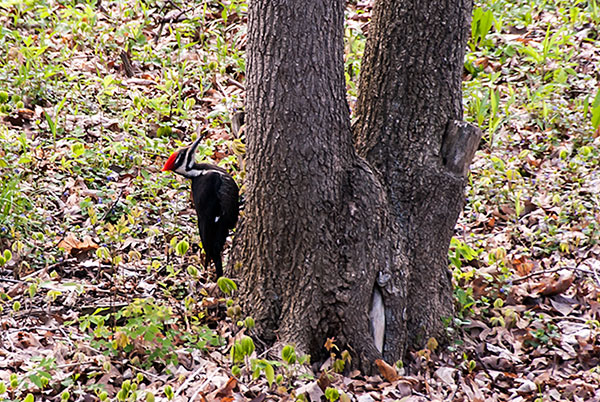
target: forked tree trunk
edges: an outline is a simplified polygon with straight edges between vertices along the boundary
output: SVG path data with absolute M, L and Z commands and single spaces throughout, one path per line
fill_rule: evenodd
M 480 139 L 479 129 L 462 122 L 461 78 L 463 69 L 464 51 L 469 34 L 468 25 L 472 8 L 472 0 L 390 0 L 376 2 L 372 16 L 367 47 L 362 65 L 354 135 L 355 147 L 376 171 L 386 189 L 391 206 L 406 245 L 410 277 L 407 294 L 407 326 L 409 346 L 419 349 L 429 337 L 444 337 L 444 319 L 454 315 L 450 273 L 448 269 L 448 248 L 455 224 L 464 202 L 464 188 L 469 166 Z
M 439 54 L 435 40 L 411 63 L 448 69 L 428 76 L 430 92 L 445 95 L 426 104 L 422 93 L 404 92 L 398 88 L 410 88 L 408 71 L 401 72 L 399 50 L 400 37 L 386 37 L 386 22 L 399 27 L 403 12 L 390 10 L 390 1 L 377 4 L 371 29 L 366 71 L 374 76 L 363 80 L 355 139 L 361 152 L 377 171 L 354 151 L 343 71 L 343 22 L 345 2 L 341 0 L 288 1 L 256 0 L 249 3 L 247 74 L 247 173 L 244 211 L 235 240 L 228 275 L 240 278 L 240 298 L 246 313 L 255 317 L 262 338 L 270 342 L 293 343 L 317 359 L 325 355 L 324 343 L 328 337 L 335 337 L 339 345 L 348 346 L 361 368 L 369 369 L 374 359 L 383 356 L 391 363 L 403 356 L 407 338 L 406 323 L 426 334 L 439 335 L 441 315 L 451 314 L 451 308 L 441 308 L 441 303 L 451 306 L 451 291 L 445 271 L 448 241 L 461 204 L 465 172 L 470 158 L 455 163 L 452 154 L 460 151 L 460 146 L 441 150 L 443 132 L 465 133 L 469 130 L 447 130 L 460 116 L 460 73 L 465 36 L 463 30 L 470 7 L 459 2 L 462 9 L 452 20 L 436 20 L 442 27 L 415 26 L 419 20 L 410 20 L 413 29 L 436 31 L 434 36 L 446 35 L 455 54 Z M 385 340 L 382 354 L 376 348 L 370 332 L 369 312 L 375 288 L 382 293 L 385 306 Z M 439 285 L 408 279 L 407 266 L 420 268 L 415 274 L 440 281 Z M 421 320 L 414 310 L 434 315 Z M 415 8 L 399 1 L 398 8 Z M 423 268 L 414 259 L 431 264 Z M 447 163 L 442 163 L 442 154 L 450 156 Z M 416 252 L 428 252 L 429 258 Z M 417 298 L 418 292 L 429 297 Z

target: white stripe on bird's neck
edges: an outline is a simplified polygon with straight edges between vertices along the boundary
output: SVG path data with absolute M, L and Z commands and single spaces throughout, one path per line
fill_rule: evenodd
M 211 173 L 217 173 L 221 175 L 224 175 L 224 173 L 218 170 L 212 169 L 200 169 L 193 167 L 192 167 L 188 169 L 185 165 L 182 165 L 175 169 L 175 172 L 189 178 L 193 177 L 197 177 Z

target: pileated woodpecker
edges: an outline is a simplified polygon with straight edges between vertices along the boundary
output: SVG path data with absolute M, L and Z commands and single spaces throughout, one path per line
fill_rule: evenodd
M 234 228 L 238 220 L 239 206 L 239 187 L 225 169 L 215 165 L 195 162 L 195 152 L 202 138 L 200 136 L 190 147 L 182 149 L 171 154 L 161 171 L 172 171 L 185 177 L 191 179 L 191 186 L 192 196 L 197 215 L 199 232 L 206 255 L 205 266 L 214 261 L 217 279 L 223 275 L 221 255 L 229 230 Z

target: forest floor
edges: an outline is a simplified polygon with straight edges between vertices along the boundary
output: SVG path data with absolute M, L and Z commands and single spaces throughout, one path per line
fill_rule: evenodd
M 465 209 L 449 249 L 449 264 L 453 274 L 457 316 L 447 324 L 452 343 L 441 347 L 435 340 L 373 377 L 356 372 L 337 373 L 341 360 L 335 352 L 330 365 L 313 371 L 290 346 L 280 359 L 270 360 L 255 351 L 251 340 L 253 321 L 236 305 L 232 282 L 212 283 L 200 260 L 197 231 L 186 180 L 159 171 L 171 151 L 188 144 L 197 126 L 209 134 L 198 154 L 227 168 L 241 184 L 243 178 L 229 117 L 243 105 L 247 6 L 242 1 L 150 1 L 0 0 L 0 400 L 30 401 L 159 400 L 349 400 L 564 401 L 600 401 L 600 91 L 600 3 L 595 0 L 489 0 L 476 3 L 471 38 L 465 61 L 464 86 L 465 118 L 480 127 L 485 134 L 472 166 Z M 347 8 L 346 67 L 349 104 L 353 107 L 371 3 L 350 1 Z

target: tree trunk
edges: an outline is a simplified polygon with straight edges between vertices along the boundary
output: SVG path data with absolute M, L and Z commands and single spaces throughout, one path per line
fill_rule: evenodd
M 402 358 L 407 340 L 406 322 L 423 335 L 437 334 L 441 326 L 440 315 L 451 315 L 451 290 L 446 267 L 448 241 L 460 207 L 468 154 L 462 155 L 459 141 L 468 130 L 454 129 L 463 125 L 451 123 L 460 119 L 460 73 L 465 35 L 458 27 L 463 27 L 470 7 L 460 2 L 461 12 L 447 12 L 454 19 L 436 21 L 440 26 L 418 25 L 427 21 L 426 9 L 420 20 L 409 20 L 416 11 L 401 11 L 402 6 L 382 2 L 376 5 L 364 75 L 373 75 L 362 80 L 360 102 L 354 139 L 364 159 L 358 155 L 353 145 L 343 71 L 343 0 L 286 1 L 256 0 L 249 3 L 247 74 L 247 170 L 244 212 L 237 230 L 228 274 L 240 277 L 240 300 L 246 312 L 256 319 L 261 337 L 268 342 L 293 343 L 316 360 L 327 356 L 323 345 L 328 337 L 335 337 L 338 345 L 350 348 L 359 367 L 369 370 L 376 357 L 392 362 Z M 399 53 L 403 46 L 421 46 L 420 36 L 400 24 L 409 21 L 415 31 L 426 29 L 449 41 L 441 53 L 433 39 L 418 57 Z M 371 304 L 383 296 L 385 320 L 383 349 L 379 351 L 370 329 L 370 324 Z M 423 75 L 429 85 L 418 85 L 408 79 L 420 65 L 428 71 L 443 66 L 447 70 Z M 442 133 L 459 145 L 442 148 Z M 408 89 L 434 93 L 439 98 L 422 97 Z M 419 317 L 407 306 L 434 316 Z M 401 35 L 410 35 L 412 42 L 402 44 Z M 410 70 L 403 70 L 402 61 L 411 60 Z M 408 266 L 416 272 L 409 283 Z
M 421 0 L 412 4 L 404 0 L 378 1 L 374 7 L 365 54 L 362 65 L 354 133 L 355 148 L 372 166 L 386 188 L 393 212 L 405 243 L 409 264 L 407 327 L 410 347 L 421 348 L 429 337 L 444 337 L 443 319 L 453 316 L 451 274 L 448 269 L 447 251 L 455 224 L 464 202 L 463 192 L 469 166 L 480 139 L 480 131 L 462 122 L 461 74 L 472 6 L 472 0 Z

